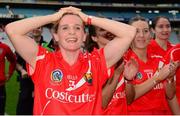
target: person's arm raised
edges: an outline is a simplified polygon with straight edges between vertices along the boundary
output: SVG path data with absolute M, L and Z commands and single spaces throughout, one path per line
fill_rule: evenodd
M 108 43 L 104 48 L 104 52 L 106 60 L 106 63 L 108 68 L 112 66 L 119 61 L 119 60 L 123 55 L 129 47 L 131 43 L 134 38 L 136 33 L 136 29 L 132 26 L 119 22 L 103 18 L 93 17 L 92 20 L 92 24 L 96 26 L 100 27 L 110 32 L 116 36 L 113 40 Z
M 38 50 L 38 46 L 34 40 L 27 36 L 27 33 L 31 31 L 36 28 L 43 26 L 43 25 L 58 21 L 64 12 L 62 12 L 61 10 L 58 12 L 50 15 L 42 16 L 33 17 L 17 21 L 10 23 L 5 27 L 6 32 L 8 35 L 11 42 L 18 53 L 22 56 L 24 60 L 28 63 L 34 68 L 35 66 L 36 61 L 36 57 Z
M 112 20 L 104 18 L 94 17 L 96 16 L 91 16 L 91 17 L 87 15 L 80 11 L 76 11 L 78 10 L 72 12 L 76 14 L 77 14 L 81 17 L 83 21 L 87 23 L 91 23 L 93 25 L 101 28 L 109 32 L 110 32 L 116 36 L 116 38 L 109 42 L 104 48 L 104 52 L 106 60 L 107 68 L 109 68 L 119 61 L 119 60 L 123 55 L 125 52 L 129 47 L 131 43 L 135 36 L 136 32 L 136 28 L 127 24 Z

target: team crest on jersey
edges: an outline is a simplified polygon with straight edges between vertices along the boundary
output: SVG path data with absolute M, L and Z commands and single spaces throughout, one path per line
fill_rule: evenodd
M 142 79 L 142 75 L 139 71 L 136 75 L 137 80 L 138 79 Z
M 84 78 L 88 84 L 88 85 L 92 85 L 92 73 L 85 73 L 84 76 Z
M 51 80 L 55 82 L 61 82 L 62 78 L 63 78 L 63 74 L 61 70 L 57 69 L 53 71 L 51 75 Z

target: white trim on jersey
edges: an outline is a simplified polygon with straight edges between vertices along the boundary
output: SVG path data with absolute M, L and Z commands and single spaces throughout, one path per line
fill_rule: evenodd
M 156 72 L 155 71 L 154 75 L 158 75 L 159 74 L 159 70 L 163 67 L 164 63 L 165 62 L 159 61 L 158 68 Z
M 71 91 L 76 89 L 82 86 L 82 85 L 86 83 L 86 79 L 85 81 L 84 75 L 81 79 L 75 86 L 67 88 L 66 91 Z M 88 60 L 88 69 L 87 73 L 91 73 L 91 62 L 92 61 Z
M 71 91 L 76 89 L 82 86 L 86 81 L 84 78 L 84 76 L 75 86 L 67 88 L 66 91 Z
M 41 55 L 36 57 L 36 61 L 40 60 L 45 58 L 45 54 Z
M 164 58 L 162 56 L 158 55 L 152 55 L 151 58 Z
M 180 50 L 180 48 L 175 48 L 177 49 L 173 49 L 170 54 L 170 59 L 174 61 L 173 53 L 177 50 Z
M 46 108 L 50 102 L 50 99 L 45 105 L 41 113 L 41 115 L 43 115 Z
M 45 58 L 45 54 L 41 55 L 36 57 L 36 64 L 37 62 L 37 61 Z M 29 65 L 28 64 L 29 70 L 29 74 L 32 75 L 33 74 L 35 70 Z
M 123 76 L 121 80 L 119 81 L 121 82 L 118 82 L 116 89 L 117 90 L 125 81 Z

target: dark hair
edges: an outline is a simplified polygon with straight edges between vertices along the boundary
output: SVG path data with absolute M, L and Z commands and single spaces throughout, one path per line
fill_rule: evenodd
M 132 23 L 140 20 L 140 21 L 144 21 L 148 23 L 148 20 L 145 18 L 139 15 L 138 15 L 134 17 L 129 20 L 129 24 L 131 25 Z
M 94 48 L 100 49 L 99 48 L 99 46 L 96 41 L 95 43 L 92 38 L 93 36 L 96 37 L 97 35 L 96 31 L 96 27 L 92 25 L 88 25 L 87 29 L 88 27 L 88 33 L 89 33 L 85 42 L 85 47 L 84 47 L 88 52 L 92 52 Z M 106 17 L 101 14 L 98 14 L 98 17 L 103 18 L 104 18 Z
M 169 18 L 168 18 L 164 16 L 159 16 L 155 17 L 152 21 L 152 25 L 151 26 L 154 30 L 156 26 L 158 21 L 159 21 L 160 18 L 162 18 L 166 19 L 170 22 Z
M 97 43 L 93 41 L 92 36 L 96 36 L 97 34 L 94 26 L 93 25 L 89 25 L 88 27 L 88 31 L 89 33 L 85 42 L 85 49 L 89 52 L 93 51 L 94 47 L 95 48 L 99 49 L 99 47 Z

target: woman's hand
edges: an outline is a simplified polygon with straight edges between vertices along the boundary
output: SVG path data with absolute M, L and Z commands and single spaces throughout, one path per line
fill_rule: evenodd
M 124 74 L 123 72 L 124 77 L 128 80 L 133 80 L 133 79 L 136 75 L 138 71 L 139 67 L 138 63 L 133 59 L 130 59 L 126 64 L 124 70 Z
M 89 15 L 87 15 L 81 11 L 81 9 L 74 7 L 70 6 L 71 7 L 69 7 L 64 8 L 60 9 L 67 13 L 71 13 L 79 15 L 80 17 L 83 21 L 83 22 L 87 22 L 88 16 Z
M 179 62 L 175 61 L 177 62 L 171 62 L 168 64 L 162 67 L 158 74 L 157 73 L 156 78 L 158 78 L 159 81 L 161 81 L 169 77 L 170 78 L 174 75 L 176 70 L 179 65 Z
M 180 62 L 179 61 L 175 61 L 175 62 L 171 60 L 170 63 L 170 68 L 169 66 L 170 73 L 168 77 L 173 77 L 175 75 L 176 71 L 180 64 Z
M 57 12 L 52 15 L 54 16 L 52 16 L 54 21 L 52 22 L 56 22 L 59 21 L 64 14 L 69 13 L 76 14 L 80 16 L 80 18 L 84 21 L 82 22 L 86 22 L 88 18 L 88 15 L 87 15 L 82 12 L 81 13 L 81 9 L 75 7 L 69 6 L 70 7 L 66 7 L 62 8 Z

